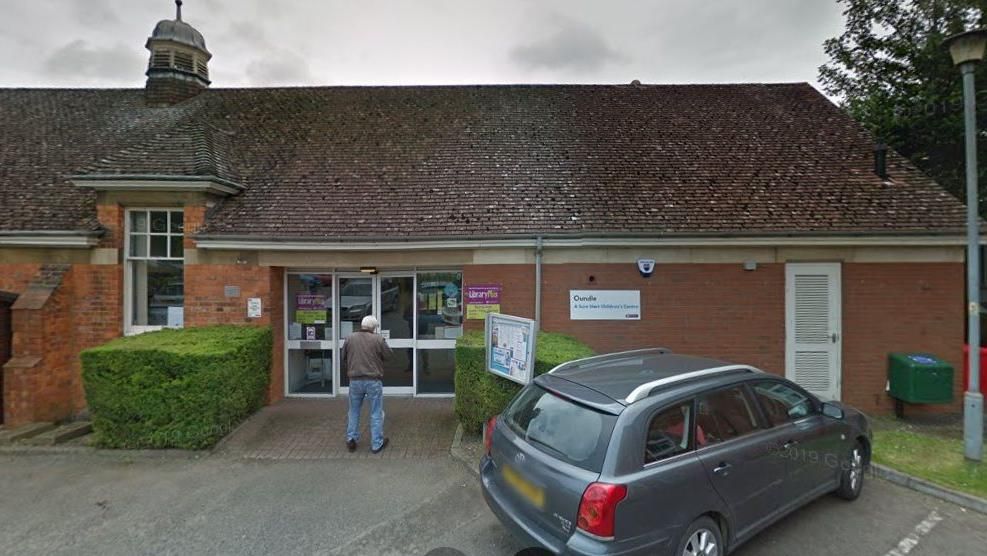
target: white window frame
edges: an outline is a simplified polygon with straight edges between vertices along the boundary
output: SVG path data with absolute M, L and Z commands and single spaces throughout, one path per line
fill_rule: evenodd
M 150 212 L 181 212 L 183 216 L 183 229 L 182 236 L 184 242 L 184 207 L 130 207 L 125 210 L 124 217 L 124 240 L 123 245 L 124 279 L 123 327 L 125 335 L 135 335 L 147 332 L 160 330 L 167 327 L 159 325 L 132 325 L 133 297 L 133 280 L 132 261 L 150 260 L 181 261 L 184 269 L 184 257 L 152 257 L 150 249 L 150 236 L 164 236 L 169 238 L 166 244 L 170 255 L 170 239 L 176 235 L 170 231 L 170 215 L 166 233 L 151 233 Z M 147 242 L 146 256 L 131 256 L 131 213 L 148 212 L 147 223 L 148 228 L 147 232 L 137 232 L 145 235 Z

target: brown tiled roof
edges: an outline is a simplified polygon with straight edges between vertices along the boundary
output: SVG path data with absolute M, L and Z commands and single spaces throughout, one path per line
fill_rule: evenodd
M 229 161 L 229 154 L 233 147 L 231 133 L 221 130 L 198 118 L 194 118 L 154 136 L 140 144 L 126 148 L 102 159 L 76 174 L 83 178 L 117 178 L 127 176 L 184 176 L 210 178 L 236 183 L 239 179 L 236 169 Z
M 62 229 L 95 227 L 92 195 L 67 184 L 65 176 L 80 173 L 219 173 L 247 188 L 212 211 L 200 234 L 302 239 L 333 239 L 630 233 L 634 234 L 961 233 L 965 214 L 960 203 L 898 156 L 890 156 L 891 184 L 873 175 L 873 140 L 850 118 L 806 84 L 750 85 L 346 87 L 251 89 L 214 89 L 172 108 L 141 108 L 139 91 L 0 91 L 0 192 L 12 215 L 0 211 L 0 229 Z

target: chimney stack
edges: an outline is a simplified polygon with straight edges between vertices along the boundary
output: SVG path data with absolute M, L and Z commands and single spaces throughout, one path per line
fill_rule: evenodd
M 874 173 L 883 180 L 887 180 L 889 177 L 887 169 L 887 154 L 888 148 L 886 144 L 880 141 L 874 147 Z

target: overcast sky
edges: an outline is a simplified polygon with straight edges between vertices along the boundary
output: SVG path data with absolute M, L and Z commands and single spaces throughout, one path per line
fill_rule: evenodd
M 842 32 L 841 8 L 832 0 L 213 0 L 185 0 L 182 18 L 202 32 L 213 57 L 210 68 L 214 86 L 511 83 L 625 83 L 637 78 L 645 83 L 767 82 L 816 81 L 818 66 L 825 62 L 821 42 Z M 147 57 L 144 42 L 158 20 L 174 18 L 174 0 L 0 0 L 0 87 L 41 86 L 76 87 L 143 87 Z

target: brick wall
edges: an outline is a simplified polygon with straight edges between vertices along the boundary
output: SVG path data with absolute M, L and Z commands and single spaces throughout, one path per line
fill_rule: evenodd
M 695 354 L 752 364 L 772 373 L 785 374 L 785 264 L 760 264 L 755 271 L 744 271 L 740 264 L 661 264 L 651 278 L 642 278 L 633 264 L 568 264 L 543 266 L 542 329 L 571 334 L 601 352 L 659 346 L 667 347 L 677 352 Z M 843 400 L 868 412 L 888 412 L 893 406 L 884 392 L 887 351 L 920 350 L 938 353 L 957 367 L 955 386 L 958 403 L 961 386 L 963 327 L 963 265 L 954 263 L 864 264 L 843 264 Z M 568 294 L 570 289 L 640 289 L 643 315 L 642 321 L 570 321 Z M 464 267 L 464 284 L 501 283 L 504 287 L 502 312 L 530 317 L 534 311 L 534 265 L 475 265 Z M 482 321 L 469 321 L 468 328 L 482 330 Z M 959 411 L 957 402 L 946 410 Z
M 535 265 L 515 264 L 509 265 L 468 265 L 463 268 L 463 286 L 491 284 L 500 284 L 502 288 L 500 313 L 530 318 L 534 318 L 535 276 Z M 467 320 L 464 327 L 468 330 L 483 330 L 484 320 Z
M 955 370 L 953 411 L 961 411 L 964 329 L 964 264 L 889 264 L 848 264 L 843 266 L 843 399 L 853 405 L 872 411 L 892 411 L 892 402 L 885 393 L 887 353 L 891 351 L 927 351 L 937 354 L 952 364 Z M 943 406 L 929 406 L 940 411 Z
M 284 268 L 240 265 L 185 265 L 185 327 L 221 324 L 268 325 L 272 327 L 274 341 L 271 371 L 271 383 L 268 398 L 271 403 L 283 398 L 283 272 Z M 256 319 L 248 318 L 246 308 L 247 298 L 261 298 L 262 316 Z M 235 286 L 240 288 L 239 297 L 226 297 L 225 286 Z
M 39 271 L 41 264 L 31 263 L 6 263 L 0 265 L 0 291 L 4 291 L 12 293 L 19 294 L 23 292 L 31 281 Z

